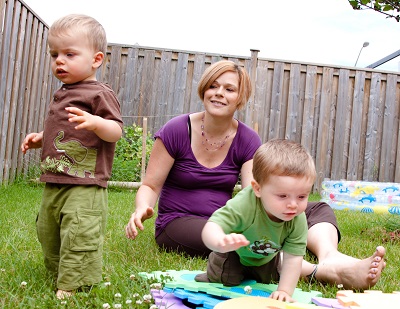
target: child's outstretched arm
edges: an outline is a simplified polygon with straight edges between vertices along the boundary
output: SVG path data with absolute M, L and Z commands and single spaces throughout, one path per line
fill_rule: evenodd
M 85 129 L 94 132 L 98 137 L 107 142 L 117 142 L 122 135 L 122 130 L 118 123 L 112 120 L 105 119 L 95 115 L 93 115 L 75 107 L 67 107 L 69 122 L 77 122 L 78 124 L 74 129 Z
M 202 239 L 206 246 L 210 249 L 218 252 L 223 253 L 236 250 L 241 247 L 249 245 L 249 242 L 244 235 L 240 234 L 233 233 L 229 234 L 225 234 L 221 227 L 217 224 L 213 222 L 207 222 L 202 232 Z
M 40 148 L 42 147 L 43 131 L 42 131 L 38 133 L 31 133 L 26 136 L 21 145 L 21 151 L 25 154 L 27 150 L 34 148 Z
M 295 301 L 292 297 L 294 291 L 298 282 L 300 276 L 301 268 L 303 257 L 299 256 L 292 255 L 285 252 L 283 254 L 283 261 L 282 266 L 280 272 L 280 278 L 277 290 L 270 295 L 271 298 L 282 301 L 294 302 Z

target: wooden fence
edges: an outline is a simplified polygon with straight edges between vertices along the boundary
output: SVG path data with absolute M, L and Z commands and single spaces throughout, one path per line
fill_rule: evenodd
M 254 89 L 253 94 L 245 109 L 237 113 L 237 118 L 257 130 L 263 141 L 276 137 L 293 139 L 301 143 L 309 149 L 315 160 L 318 172 L 315 190 L 319 190 L 323 178 L 391 182 L 400 182 L 399 120 L 400 74 L 395 72 L 383 72 L 376 70 L 258 58 L 258 51 L 252 50 L 249 57 L 235 56 L 136 46 L 110 44 L 105 62 L 98 72 L 98 79 L 111 85 L 119 97 L 125 125 L 135 124 L 142 125 L 143 116 L 148 118 L 148 130 L 153 133 L 168 120 L 179 114 L 202 110 L 202 104 L 197 95 L 197 87 L 201 74 L 209 64 L 222 59 L 229 59 L 245 67 L 252 77 Z M 0 151 L 0 182 L 7 183 L 13 181 L 17 175 L 24 175 L 32 164 L 37 164 L 39 150 L 23 157 L 18 147 L 27 133 L 41 130 L 49 101 L 59 83 L 51 74 L 49 65 L 50 59 L 46 51 L 47 26 L 21 1 L 0 0 L 1 49 L 0 62 L 0 126 L 1 130 Z

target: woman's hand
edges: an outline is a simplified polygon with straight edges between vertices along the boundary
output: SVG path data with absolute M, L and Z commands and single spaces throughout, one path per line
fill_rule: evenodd
M 154 209 L 151 207 L 147 207 L 145 211 L 146 212 L 142 212 L 136 211 L 132 214 L 130 219 L 125 229 L 126 235 L 126 237 L 133 240 L 134 239 L 138 236 L 138 229 L 142 231 L 144 230 L 143 222 L 148 219 L 152 217 L 154 214 Z

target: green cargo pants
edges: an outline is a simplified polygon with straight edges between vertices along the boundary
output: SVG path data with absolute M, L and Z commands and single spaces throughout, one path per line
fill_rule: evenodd
M 104 237 L 107 215 L 108 196 L 107 189 L 95 185 L 91 186 L 51 184 L 46 184 L 43 195 L 41 207 L 38 214 L 36 224 L 38 239 L 41 244 L 44 256 L 44 261 L 46 268 L 57 276 L 57 288 L 64 290 L 73 290 L 81 286 L 92 285 L 102 280 L 102 257 Z

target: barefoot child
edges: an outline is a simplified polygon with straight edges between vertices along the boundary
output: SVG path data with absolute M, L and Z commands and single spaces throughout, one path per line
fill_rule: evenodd
M 107 214 L 107 181 L 110 177 L 116 141 L 122 136 L 122 121 L 118 99 L 110 87 L 96 80 L 96 71 L 102 65 L 106 51 L 107 44 L 105 30 L 95 19 L 84 15 L 68 15 L 56 21 L 49 29 L 48 42 L 51 58 L 51 68 L 54 75 L 63 83 L 60 89 L 54 94 L 42 132 L 28 134 L 21 145 L 21 150 L 25 154 L 28 149 L 42 147 L 41 162 L 42 173 L 41 181 L 46 182 L 41 207 L 36 221 L 38 237 L 42 247 L 46 268 L 57 276 L 57 297 L 62 298 L 72 295 L 73 291 L 80 287 L 100 282 L 102 278 L 102 258 L 103 244 Z
M 262 283 L 269 283 L 273 281 L 279 281 L 278 288 L 270 296 L 275 299 L 285 301 L 293 301 L 292 295 L 299 279 L 303 257 L 306 251 L 307 235 L 307 224 L 304 212 L 307 206 L 308 197 L 316 177 L 316 173 L 313 160 L 304 147 L 297 143 L 287 140 L 276 139 L 261 145 L 254 155 L 253 164 L 253 179 L 251 186 L 247 187 L 240 192 L 223 207 L 214 212 L 206 224 L 202 232 L 202 238 L 205 244 L 213 251 L 208 258 L 207 273 L 196 276 L 197 281 L 219 282 L 229 286 L 239 285 L 243 279 L 253 279 Z

